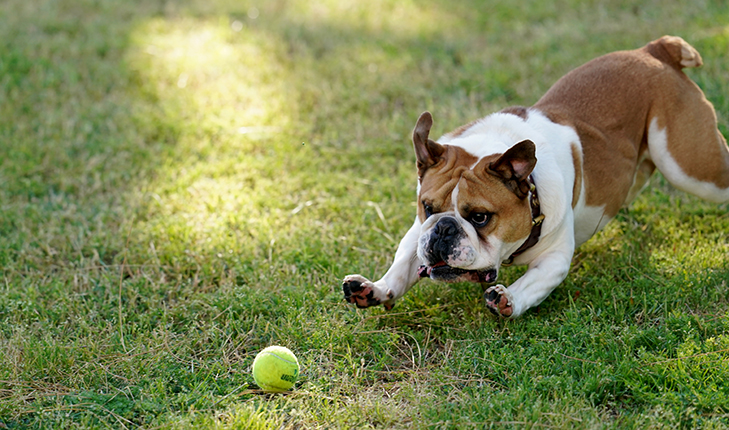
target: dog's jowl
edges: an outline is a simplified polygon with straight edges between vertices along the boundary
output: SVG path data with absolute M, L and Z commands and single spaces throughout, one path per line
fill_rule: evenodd
M 489 285 L 484 295 L 490 310 L 504 317 L 515 317 L 541 302 L 566 278 L 575 248 L 589 239 L 635 197 L 656 168 L 677 188 L 715 202 L 729 201 L 729 150 L 717 127 L 715 111 L 698 86 L 683 73 L 682 68 L 701 66 L 702 60 L 698 52 L 680 37 L 665 36 L 637 50 L 608 53 L 564 75 L 533 107 L 511 107 L 462 127 L 434 141 L 429 136 L 433 121 L 430 112 L 421 114 L 413 133 L 418 179 L 418 211 L 413 225 L 401 240 L 391 267 L 381 279 L 373 283 L 359 274 L 345 277 L 343 290 L 346 300 L 362 308 L 382 304 L 388 309 L 422 277 L 445 281 L 471 281 Z M 524 275 L 508 287 L 495 283 L 504 263 L 529 266 Z

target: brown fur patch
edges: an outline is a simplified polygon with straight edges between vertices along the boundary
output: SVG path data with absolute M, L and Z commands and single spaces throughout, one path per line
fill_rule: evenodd
M 499 113 L 511 114 L 519 117 L 525 120 L 528 118 L 528 110 L 526 107 L 520 106 L 512 106 L 514 107 L 509 107 L 502 110 Z
M 506 187 L 502 178 L 490 173 L 489 165 L 499 158 L 501 154 L 484 157 L 472 170 L 465 171 L 459 183 L 458 200 L 458 209 L 462 217 L 466 218 L 473 212 L 486 212 L 492 214 L 490 222 L 479 233 L 482 238 L 492 235 L 507 243 L 512 243 L 524 240 L 531 231 L 531 212 L 527 198 L 520 198 Z
M 577 204 L 581 195 L 582 189 L 583 172 L 582 165 L 582 156 L 576 142 L 571 144 L 571 149 L 575 174 L 575 179 L 573 187 L 572 201 L 571 203 L 573 209 Z
M 574 127 L 582 143 L 584 181 L 587 206 L 605 206 L 607 215 L 614 216 L 624 203 L 633 183 L 633 176 L 641 155 L 647 148 L 647 133 L 651 118 L 658 117 L 660 127 L 667 127 L 669 153 L 686 173 L 699 180 L 713 183 L 722 188 L 729 186 L 729 151 L 723 138 L 717 130 L 713 108 L 695 84 L 680 70 L 681 64 L 700 64 L 698 53 L 681 39 L 668 37 L 657 40 L 638 50 L 614 52 L 598 58 L 570 72 L 558 81 L 534 106 L 555 122 Z M 694 155 L 699 146 L 702 152 L 701 158 Z
M 451 194 L 461 177 L 461 175 L 478 161 L 478 159 L 461 148 L 449 145 L 443 145 L 445 151 L 436 164 L 426 170 L 421 177 L 421 185 L 418 206 L 418 215 L 421 221 L 425 221 L 425 214 L 422 202 L 425 201 L 433 207 L 435 213 L 443 212 L 452 210 Z
M 574 70 L 561 79 L 534 105 L 556 122 L 565 123 L 567 118 L 578 134 L 582 144 L 584 180 L 586 195 L 586 204 L 590 206 L 605 206 L 608 216 L 614 216 L 622 206 L 631 187 L 639 153 L 637 143 L 641 142 L 646 131 L 646 122 L 639 118 L 646 118 L 650 107 L 648 95 L 650 91 L 648 80 L 636 79 L 626 79 L 621 72 L 627 70 L 644 69 L 644 73 L 649 73 L 651 68 L 660 67 L 659 61 L 647 59 L 631 52 L 618 52 L 601 57 Z M 642 97 L 635 94 L 646 95 Z
M 717 121 L 713 106 L 704 96 L 698 86 L 682 73 L 679 75 L 685 79 L 676 79 L 673 86 L 658 97 L 661 101 L 652 113 L 658 120 L 658 127 L 667 131 L 669 153 L 685 173 L 699 181 L 711 183 L 722 189 L 729 187 L 729 152 L 726 141 L 717 128 Z M 675 108 L 680 106 L 680 112 Z M 700 156 L 696 155 L 700 150 Z

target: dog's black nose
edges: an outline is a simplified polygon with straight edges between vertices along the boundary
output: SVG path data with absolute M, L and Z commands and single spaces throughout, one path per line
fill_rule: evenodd
M 438 238 L 443 240 L 447 240 L 452 237 L 458 235 L 459 227 L 457 222 L 454 218 L 448 217 L 444 217 L 439 220 L 434 228 L 433 233 Z

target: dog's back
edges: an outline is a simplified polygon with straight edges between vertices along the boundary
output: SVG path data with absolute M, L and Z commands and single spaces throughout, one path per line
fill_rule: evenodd
M 637 50 L 614 52 L 595 59 L 573 70 L 558 81 L 534 106 L 554 121 L 573 127 L 581 139 L 585 197 L 587 206 L 605 206 L 605 213 L 612 218 L 624 204 L 629 203 L 646 182 L 656 167 L 678 188 L 712 201 L 729 201 L 729 152 L 724 138 L 718 131 L 713 107 L 696 84 L 683 73 L 682 68 L 702 66 L 701 55 L 680 37 L 665 36 Z M 621 173 L 636 171 L 634 176 Z

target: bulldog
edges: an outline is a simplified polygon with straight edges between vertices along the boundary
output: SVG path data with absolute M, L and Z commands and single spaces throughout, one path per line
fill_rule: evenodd
M 434 141 L 429 138 L 433 120 L 427 111 L 419 117 L 412 136 L 418 175 L 418 209 L 414 223 L 399 244 L 392 265 L 380 280 L 372 282 L 360 275 L 348 275 L 343 282 L 344 299 L 362 308 L 383 304 L 388 311 L 421 277 L 444 281 L 469 281 L 484 284 L 486 306 L 497 315 L 514 318 L 543 301 L 567 276 L 575 249 L 603 228 L 642 189 L 656 168 L 677 188 L 714 202 L 729 201 L 729 149 L 717 126 L 715 110 L 698 86 L 681 70 L 702 65 L 700 54 L 680 37 L 665 36 L 637 50 L 613 52 L 586 63 L 561 78 L 533 107 L 511 107 L 461 127 Z M 508 287 L 496 283 L 502 264 L 528 265 L 525 274 Z

